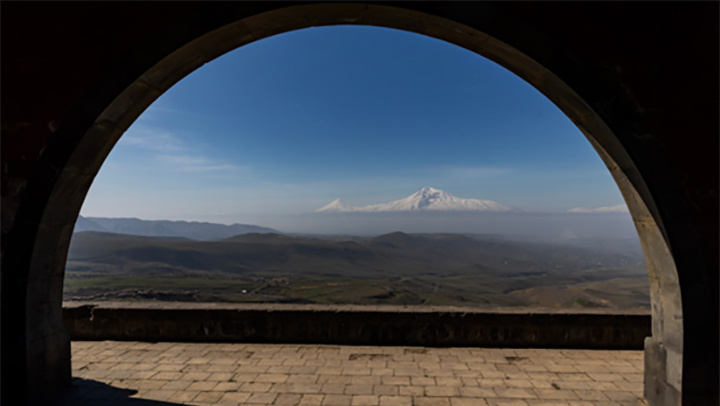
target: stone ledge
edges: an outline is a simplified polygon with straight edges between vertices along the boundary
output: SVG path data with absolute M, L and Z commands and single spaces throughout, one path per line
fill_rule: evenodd
M 644 338 L 651 335 L 650 315 L 646 313 L 608 314 L 596 310 L 573 313 L 543 309 L 483 309 L 448 307 L 250 304 L 136 302 L 132 303 L 102 302 L 66 302 L 63 308 L 65 323 L 73 340 L 109 340 L 227 342 L 341 344 L 362 345 L 473 346 L 490 347 L 621 349 L 643 349 Z

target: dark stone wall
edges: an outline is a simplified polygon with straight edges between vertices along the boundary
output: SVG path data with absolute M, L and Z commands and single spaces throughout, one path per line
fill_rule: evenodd
M 72 339 L 84 340 L 230 342 L 304 343 L 321 344 L 432 346 L 459 346 L 612 349 L 642 349 L 645 337 L 650 336 L 650 318 L 649 314 L 553 313 L 532 313 L 520 311 L 498 313 L 469 309 L 377 306 L 249 305 L 157 304 L 132 304 L 110 303 L 79 304 L 67 303 L 64 309 L 65 324 Z
M 637 189 L 670 251 L 682 294 L 682 391 L 682 404 L 718 404 L 719 278 L 718 200 L 719 68 L 719 2 L 468 2 L 322 3 L 313 15 L 303 15 L 308 26 L 325 21 L 386 25 L 421 31 L 424 26 L 416 11 L 468 26 L 492 36 L 532 58 L 567 84 L 610 128 L 616 138 L 598 140 Z M 2 161 L 1 200 L 1 247 L 2 396 L 22 405 L 29 396 L 51 394 L 69 382 L 68 337 L 62 326 L 61 291 L 66 249 L 80 204 L 113 140 L 107 141 L 104 134 L 87 136 L 90 129 L 113 100 L 151 66 L 201 35 L 237 20 L 278 9 L 311 3 L 255 2 L 179 2 L 67 3 L 3 2 L 0 17 L 1 80 L 2 86 L 0 157 Z M 255 36 L 281 32 L 285 20 L 264 20 L 248 29 Z M 390 20 L 377 13 L 378 3 L 404 9 Z M 451 38 L 458 33 L 449 29 L 436 35 Z M 48 205 L 53 200 L 67 202 L 63 207 Z M 350 14 L 354 17 L 336 21 L 334 16 Z M 545 95 L 557 102 L 551 91 Z M 366 11 L 375 6 L 375 15 Z

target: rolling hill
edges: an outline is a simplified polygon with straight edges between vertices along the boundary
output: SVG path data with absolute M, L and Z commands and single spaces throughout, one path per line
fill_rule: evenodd
M 171 267 L 193 271 L 240 272 L 272 272 L 296 275 L 340 275 L 356 277 L 416 276 L 428 273 L 435 275 L 471 274 L 481 269 L 494 274 L 503 275 L 549 272 L 574 272 L 611 267 L 623 267 L 640 263 L 639 258 L 626 255 L 597 252 L 584 248 L 547 244 L 474 238 L 455 234 L 407 234 L 398 232 L 371 238 L 340 240 L 288 236 L 277 234 L 246 234 L 216 241 L 197 241 L 180 238 L 131 236 L 111 233 L 81 232 L 75 234 L 69 252 L 68 269 L 72 271 L 78 262 L 89 266 L 94 263 L 115 266 L 116 272 L 134 272 L 134 264 L 161 263 Z
M 135 236 L 91 231 L 75 233 L 68 255 L 66 297 L 107 297 L 165 297 L 174 300 L 342 303 L 451 304 L 531 306 L 535 304 L 561 303 L 578 307 L 646 306 L 648 299 L 641 291 L 647 283 L 641 256 L 558 244 L 511 241 L 496 237 L 449 234 L 409 234 L 397 232 L 374 237 L 322 238 L 290 236 L 273 233 L 244 234 L 216 241 L 196 241 L 183 238 Z

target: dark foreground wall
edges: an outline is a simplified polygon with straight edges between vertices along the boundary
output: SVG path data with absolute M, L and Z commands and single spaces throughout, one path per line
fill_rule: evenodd
M 66 303 L 64 309 L 65 324 L 74 340 L 200 341 L 219 342 L 226 341 L 249 342 L 371 345 L 466 346 L 621 349 L 642 349 L 644 339 L 651 334 L 650 316 L 643 314 L 606 314 L 532 313 L 515 311 L 498 313 L 469 309 L 386 306 L 234 305 L 204 304 L 178 304 Z
M 720 405 L 719 322 L 718 144 L 719 140 L 720 2 L 377 2 L 3 2 L 1 15 L 2 97 L 0 215 L 1 402 L 5 404 L 44 403 L 71 383 L 69 338 L 63 325 L 61 305 L 65 262 L 72 231 L 85 196 L 102 163 L 120 136 L 147 106 L 183 76 L 235 46 L 295 29 L 338 24 L 363 24 L 405 30 L 448 41 L 487 56 L 521 76 L 555 102 L 587 135 L 605 158 L 629 204 L 649 260 L 656 328 L 645 355 L 656 364 L 645 377 L 646 398 L 653 405 Z

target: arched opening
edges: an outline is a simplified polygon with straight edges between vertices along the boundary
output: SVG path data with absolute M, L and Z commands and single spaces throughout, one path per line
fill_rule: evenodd
M 67 337 L 62 337 L 62 319 L 60 314 L 63 268 L 74 222 L 88 188 L 104 159 L 120 136 L 148 105 L 173 84 L 206 62 L 243 44 L 281 32 L 317 25 L 346 24 L 376 25 L 407 30 L 442 39 L 481 54 L 513 71 L 549 97 L 586 135 L 606 163 L 626 199 L 642 241 L 650 276 L 653 307 L 653 337 L 646 344 L 653 368 L 646 368 L 646 391 L 665 391 L 665 397 L 679 399 L 683 369 L 683 315 L 678 277 L 673 258 L 668 247 L 669 233 L 662 224 L 662 217 L 648 185 L 647 172 L 639 169 L 625 147 L 634 142 L 616 134 L 596 110 L 553 72 L 513 47 L 467 26 L 419 12 L 385 6 L 346 4 L 342 5 L 307 5 L 288 7 L 252 16 L 230 14 L 208 20 L 208 25 L 191 27 L 185 36 L 178 35 L 180 28 L 168 35 L 177 35 L 166 48 L 139 55 L 137 65 L 117 68 L 125 75 L 113 89 L 99 89 L 97 94 L 103 102 L 96 102 L 94 110 L 80 113 L 58 130 L 57 143 L 47 148 L 46 167 L 52 183 L 27 191 L 39 203 L 17 214 L 23 221 L 15 225 L 14 241 L 32 248 L 31 252 L 3 258 L 3 262 L 29 271 L 18 279 L 27 281 L 29 288 L 13 292 L 3 283 L 3 300 L 26 305 L 22 320 L 18 322 L 19 331 L 10 341 L 33 342 L 34 349 L 22 344 L 29 355 L 27 360 L 15 360 L 23 369 L 19 375 L 24 379 L 30 375 L 38 377 L 50 354 L 56 357 L 67 356 Z M 63 371 L 48 369 L 47 376 L 37 380 L 38 387 Z M 24 314 L 43 315 L 42 318 L 24 320 Z M 29 337 L 44 337 L 30 341 Z
M 423 35 L 380 27 L 338 25 L 297 30 L 250 43 L 206 64 L 162 94 L 127 130 L 104 163 L 84 203 L 65 269 L 65 300 L 161 300 L 315 304 L 446 305 L 510 311 L 522 307 L 617 312 L 649 310 L 648 282 L 637 233 L 628 213 L 570 212 L 571 208 L 626 205 L 601 160 L 574 124 L 541 94 L 513 74 L 477 54 Z M 126 236 L 96 234 L 111 233 L 182 237 L 205 241 L 234 237 L 241 229 L 222 236 L 192 234 L 193 223 L 149 223 L 129 218 L 251 224 L 256 232 L 278 236 L 253 235 L 235 239 L 236 245 L 142 240 L 158 249 L 149 257 L 137 257 Z M 630 255 L 626 262 L 590 252 L 612 235 L 614 254 Z M 235 260 L 229 263 L 203 257 L 211 244 Z M 253 244 L 253 256 L 271 252 L 274 259 L 255 260 L 239 255 L 247 244 Z M 369 210 L 361 206 L 393 201 L 412 194 L 406 206 L 383 205 Z M 352 207 L 320 209 L 340 196 Z M 441 189 L 424 197 L 417 191 L 428 185 Z M 118 245 L 113 255 L 88 249 Z M 491 204 L 462 211 L 460 204 Z M 557 251 L 555 263 L 541 256 Z M 593 273 L 582 278 L 579 270 Z M 598 261 L 584 262 L 595 254 Z

